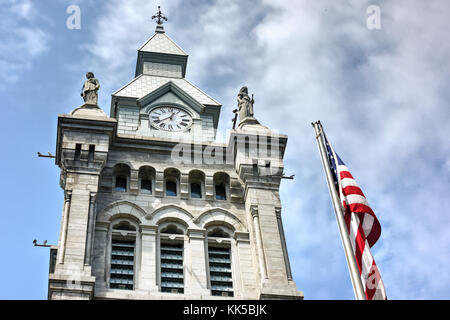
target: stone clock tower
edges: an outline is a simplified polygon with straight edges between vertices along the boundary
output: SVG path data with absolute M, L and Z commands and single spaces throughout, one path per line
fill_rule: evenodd
M 82 92 L 85 104 L 58 118 L 56 163 L 61 169 L 60 184 L 65 194 L 59 241 L 51 252 L 48 299 L 303 299 L 302 293 L 297 291 L 291 272 L 282 223 L 282 209 L 279 194 L 287 136 L 275 133 L 258 122 L 253 114 L 253 100 L 244 86 L 238 94 L 239 124 L 232 130 L 227 144 L 214 143 L 221 107 L 219 103 L 185 79 L 188 55 L 166 35 L 162 23 L 165 19 L 159 11 L 156 32 L 138 51 L 135 78 L 113 93 L 109 118 L 97 105 L 97 95 L 100 85 L 93 73 L 88 73 Z

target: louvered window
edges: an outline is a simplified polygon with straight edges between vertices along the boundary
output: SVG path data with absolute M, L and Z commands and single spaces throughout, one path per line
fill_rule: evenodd
M 133 290 L 134 282 L 134 265 L 135 245 L 135 241 L 131 240 L 118 240 L 112 239 L 111 256 L 110 281 L 110 288 Z
M 233 286 L 231 264 L 231 251 L 229 247 L 218 247 L 209 245 L 208 248 L 208 253 L 209 265 L 210 277 L 211 291 L 212 295 L 217 296 L 233 296 Z
M 161 261 L 161 292 L 184 293 L 184 283 L 183 260 L 183 244 L 167 243 L 161 243 L 160 257 Z

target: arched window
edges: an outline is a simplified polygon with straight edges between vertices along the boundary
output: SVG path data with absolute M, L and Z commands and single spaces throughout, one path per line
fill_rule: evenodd
M 209 279 L 212 296 L 234 296 L 232 272 L 231 247 L 231 242 L 230 237 L 231 231 L 221 226 L 208 228 L 207 235 L 208 257 Z
M 184 293 L 184 232 L 181 225 L 169 222 L 160 227 L 160 259 L 159 263 L 160 267 L 160 284 L 162 292 L 177 293 Z
M 213 178 L 214 182 L 215 199 L 218 200 L 227 200 L 228 196 L 228 192 L 230 184 L 230 178 L 228 174 L 221 172 L 214 174 Z
M 118 164 L 113 167 L 114 186 L 114 191 L 117 192 L 127 192 L 128 188 L 128 182 L 130 175 L 130 171 L 131 171 L 129 166 L 125 164 Z
M 205 183 L 205 175 L 202 171 L 198 170 L 192 170 L 189 174 L 189 182 L 190 194 L 190 198 L 195 199 L 199 199 L 203 198 L 203 191 Z
M 164 171 L 165 188 L 165 192 L 166 196 L 172 196 L 176 197 L 178 194 L 178 187 L 180 179 L 180 171 L 174 168 L 169 168 Z
M 153 182 L 155 178 L 155 169 L 149 166 L 144 166 L 139 169 L 139 180 L 140 192 L 144 194 L 152 194 L 153 184 Z
M 136 227 L 132 225 L 129 221 L 124 220 L 112 225 L 111 248 L 109 278 L 109 284 L 110 288 L 132 290 L 134 289 L 135 269 Z

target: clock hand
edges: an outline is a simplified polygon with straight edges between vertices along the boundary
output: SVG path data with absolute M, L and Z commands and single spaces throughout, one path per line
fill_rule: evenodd
M 165 120 L 171 116 L 169 115 L 165 116 L 167 117 L 163 117 L 161 118 L 160 116 L 159 120 L 161 121 Z

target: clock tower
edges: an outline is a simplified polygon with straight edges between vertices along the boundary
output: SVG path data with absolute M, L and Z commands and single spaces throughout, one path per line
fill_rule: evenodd
M 138 50 L 135 78 L 112 94 L 109 118 L 96 103 L 100 83 L 90 72 L 82 93 L 86 103 L 71 112 L 58 117 L 56 163 L 61 169 L 60 184 L 65 194 L 59 241 L 51 252 L 48 299 L 302 299 L 303 295 L 296 288 L 291 271 L 282 222 L 282 209 L 279 194 L 287 136 L 275 133 L 258 122 L 253 114 L 253 99 L 248 98 L 247 87 L 238 94 L 239 123 L 225 144 L 214 142 L 222 105 L 186 79 L 188 56 L 165 32 L 163 23 L 166 19 L 160 11 L 153 17 L 157 19 L 156 33 Z

